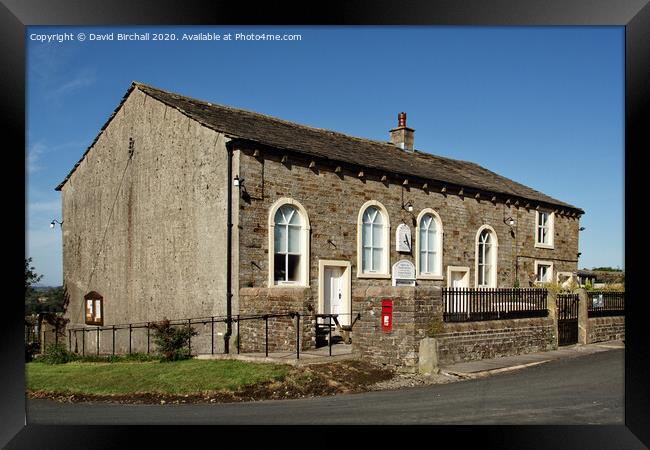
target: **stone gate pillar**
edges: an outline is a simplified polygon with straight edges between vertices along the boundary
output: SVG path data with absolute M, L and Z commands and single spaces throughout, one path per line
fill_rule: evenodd
M 579 297 L 578 324 L 578 344 L 588 344 L 589 331 L 588 308 L 588 304 L 589 298 L 586 290 L 581 288 L 577 290 Z

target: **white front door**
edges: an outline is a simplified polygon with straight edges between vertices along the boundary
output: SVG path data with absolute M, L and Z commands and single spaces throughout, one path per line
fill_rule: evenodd
M 323 292 L 324 308 L 323 314 L 339 314 L 338 319 L 340 325 L 350 325 L 350 317 L 348 303 L 345 297 L 344 286 L 343 268 L 334 266 L 326 266 L 324 270 L 324 288 Z

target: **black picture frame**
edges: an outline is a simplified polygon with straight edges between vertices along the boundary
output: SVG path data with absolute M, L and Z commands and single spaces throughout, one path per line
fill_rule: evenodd
M 436 427 L 422 433 L 442 446 L 446 438 L 465 444 L 469 438 L 481 445 L 502 448 L 639 448 L 650 444 L 650 398 L 647 387 L 650 378 L 643 321 L 648 317 L 645 299 L 640 294 L 641 271 L 634 265 L 643 246 L 626 244 L 643 235 L 640 228 L 644 223 L 640 211 L 645 209 L 642 198 L 642 153 L 648 151 L 650 88 L 650 10 L 647 0 L 578 0 L 570 1 L 554 0 L 376 1 L 330 1 L 309 5 L 305 2 L 267 2 L 253 7 L 245 2 L 148 0 L 134 1 L 68 0 L 0 0 L 0 59 L 3 137 L 6 144 L 5 158 L 9 155 L 15 168 L 4 172 L 5 187 L 25 186 L 25 159 L 21 149 L 25 149 L 25 25 L 94 25 L 98 24 L 181 25 L 275 24 L 280 25 L 418 25 L 563 26 L 625 26 L 625 130 L 626 292 L 625 409 L 625 426 L 459 427 Z M 186 427 L 180 432 L 174 427 L 61 427 L 26 425 L 25 412 L 22 306 L 18 300 L 18 260 L 24 258 L 25 244 L 12 236 L 24 236 L 25 198 L 10 192 L 4 197 L 12 218 L 5 211 L 5 235 L 10 242 L 11 292 L 6 297 L 2 344 L 2 364 L 0 445 L 10 448 L 134 448 L 137 440 L 144 435 L 150 445 L 169 444 L 174 437 L 203 435 L 221 445 L 224 431 L 201 427 Z M 264 433 L 245 433 L 246 443 L 250 444 L 251 439 L 268 440 L 271 433 L 290 439 L 295 430 L 264 427 Z M 360 430 L 370 446 L 373 439 L 381 442 L 387 433 L 401 436 L 407 442 L 405 435 L 409 430 L 382 427 L 382 432 Z M 316 430 L 323 439 L 330 431 L 305 427 L 300 430 L 305 437 Z

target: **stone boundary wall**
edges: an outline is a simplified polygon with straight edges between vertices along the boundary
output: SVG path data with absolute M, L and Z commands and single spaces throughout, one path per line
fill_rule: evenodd
M 435 338 L 437 342 L 438 364 L 443 365 L 467 361 L 552 350 L 557 348 L 556 327 L 552 318 L 541 318 L 519 319 L 461 323 L 445 323 L 443 332 L 436 334 Z
M 312 314 L 315 309 L 311 288 L 292 288 L 274 287 L 272 288 L 240 288 L 239 293 L 240 308 L 238 313 L 242 316 L 264 314 L 282 314 L 293 311 L 300 312 L 300 350 L 315 348 L 315 319 Z M 269 318 L 269 351 L 296 351 L 296 319 L 288 317 L 279 317 L 277 318 Z M 253 320 L 242 320 L 240 324 L 240 352 L 265 352 L 265 320 Z M 231 352 L 236 350 L 236 324 L 234 324 L 231 342 Z
M 610 316 L 608 317 L 596 317 L 588 319 L 588 343 L 600 342 L 614 340 L 620 340 L 625 339 L 625 316 Z
M 387 366 L 395 370 L 405 372 L 416 372 L 418 365 L 418 356 L 420 341 L 428 336 L 429 330 L 434 325 L 435 317 L 442 317 L 442 296 L 440 287 L 418 287 L 374 287 L 353 289 L 352 299 L 353 303 L 353 312 L 361 313 L 361 318 L 355 325 L 352 332 L 353 352 L 364 359 Z M 393 301 L 392 318 L 392 330 L 388 332 L 383 331 L 381 325 L 381 302 L 385 298 Z

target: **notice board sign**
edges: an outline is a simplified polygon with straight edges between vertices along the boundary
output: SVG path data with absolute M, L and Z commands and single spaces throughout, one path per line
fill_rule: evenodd
M 411 261 L 407 260 L 401 260 L 393 265 L 392 270 L 392 286 L 415 286 L 415 282 L 416 274 L 415 267 Z

